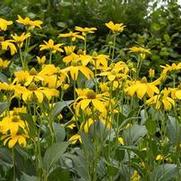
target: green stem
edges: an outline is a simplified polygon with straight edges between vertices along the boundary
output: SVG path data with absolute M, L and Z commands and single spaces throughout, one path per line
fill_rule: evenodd
M 12 148 L 12 154 L 13 168 L 13 181 L 16 181 L 16 171 L 15 158 L 14 148 Z
M 49 62 L 50 65 L 52 62 L 52 51 L 50 51 Z

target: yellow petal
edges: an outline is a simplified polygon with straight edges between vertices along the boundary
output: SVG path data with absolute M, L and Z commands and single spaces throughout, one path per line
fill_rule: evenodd
M 147 90 L 147 85 L 143 84 L 139 84 L 137 91 L 136 90 L 138 98 L 142 99 L 145 94 L 146 94 Z
M 101 112 L 105 113 L 106 111 L 104 104 L 100 101 L 96 99 L 94 99 L 93 101 L 92 99 L 93 106 L 98 110 Z
M 177 90 L 175 94 L 176 98 L 181 99 L 181 90 Z
M 41 91 L 38 90 L 34 91 L 34 92 L 37 98 L 39 103 L 42 103 L 43 101 L 43 93 Z
M 8 143 L 8 147 L 10 148 L 14 147 L 14 146 L 16 143 L 18 138 L 15 136 L 16 137 L 12 137 L 12 138 Z
M 80 102 L 82 111 L 83 110 L 85 110 L 91 101 L 92 100 L 86 99 L 81 101 Z

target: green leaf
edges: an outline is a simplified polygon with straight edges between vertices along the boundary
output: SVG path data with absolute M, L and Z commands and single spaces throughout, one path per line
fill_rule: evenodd
M 64 108 L 67 106 L 69 106 L 73 101 L 74 100 L 70 100 L 68 101 L 62 101 L 55 103 L 54 107 L 53 108 L 50 113 L 50 116 L 52 119 L 56 117 L 63 109 Z
M 152 177 L 152 181 L 170 181 L 174 180 L 175 176 L 176 177 L 178 170 L 177 171 L 177 166 L 174 164 L 162 164 L 155 168 L 150 177 L 151 179 Z
M 8 102 L 0 102 L 0 114 L 2 114 L 7 108 L 8 110 L 9 104 Z
M 145 126 L 143 126 L 135 124 L 136 125 L 134 125 L 123 131 L 123 137 L 127 144 L 131 145 L 136 144 L 136 143 L 139 139 L 143 137 L 147 134 L 147 130 Z
M 23 176 L 22 174 L 20 181 L 37 181 L 38 179 L 38 177 L 34 176 L 27 175 L 27 174 L 23 172 Z
M 59 180 L 64 181 L 70 181 L 71 180 L 70 176 L 70 172 L 66 170 L 62 170 L 64 169 L 57 167 L 59 168 L 57 168 L 51 172 L 49 176 L 48 175 L 48 180 L 53 181 L 61 181 Z
M 52 167 L 59 159 L 66 150 L 69 144 L 67 143 L 69 142 L 62 142 L 60 143 L 55 143 L 50 147 L 46 150 L 43 160 L 43 164 L 44 168 L 48 173 Z
M 9 83 L 9 81 L 7 77 L 7 76 L 0 72 L 0 81 L 3 82 Z
M 64 128 L 61 124 L 57 123 L 54 123 L 53 126 L 54 126 L 54 130 L 56 139 L 57 142 L 61 142 L 64 141 L 66 133 L 65 134 L 65 129 Z
M 4 166 L 9 167 L 9 168 L 13 166 L 12 157 L 11 156 L 11 152 L 6 148 L 0 148 L 0 165 Z
M 167 127 L 167 131 L 168 137 L 171 142 L 171 143 L 175 144 L 179 144 L 181 140 L 181 127 L 178 121 L 173 117 L 169 116 Z
M 145 124 L 146 128 L 147 128 L 148 132 L 150 135 L 154 135 L 156 131 L 157 125 L 155 120 L 149 119 L 148 119 Z
M 151 26 L 151 28 L 155 31 L 159 31 L 161 27 L 160 26 L 159 24 L 155 23 L 154 22 Z

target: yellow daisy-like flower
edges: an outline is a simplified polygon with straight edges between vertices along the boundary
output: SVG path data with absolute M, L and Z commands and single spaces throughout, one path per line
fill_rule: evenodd
M 8 50 L 9 48 L 11 55 L 14 55 L 17 51 L 16 46 L 12 43 L 15 41 L 11 40 L 4 40 L 6 41 L 2 41 L 1 44 L 2 50 Z
M 164 69 L 163 70 L 161 74 L 161 76 L 166 76 L 167 74 L 168 73 L 173 71 L 177 71 L 181 70 L 181 63 L 176 64 L 174 63 L 171 65 L 166 64 L 165 66 L 160 66 Z
M 126 144 L 124 143 L 124 139 L 122 137 L 118 137 L 118 142 L 122 145 Z
M 82 142 L 80 134 L 76 134 L 72 136 L 69 140 L 69 141 L 71 144 L 75 144 L 79 141 L 81 144 Z
M 27 126 L 24 121 L 25 120 L 20 120 L 22 119 L 18 116 L 10 115 L 12 116 L 8 116 L 4 117 L 0 123 L 0 125 L 1 133 L 6 134 L 9 130 L 11 134 L 17 134 L 19 129 L 21 129 L 19 128 L 25 129 Z
M 71 38 L 72 43 L 73 42 L 77 39 L 85 40 L 85 39 L 81 34 L 80 36 L 79 32 L 74 32 L 70 31 L 69 33 L 65 33 L 59 34 L 59 36 L 57 37 L 64 38 Z
M 0 18 L 0 30 L 6 31 L 8 26 L 13 24 L 13 22 L 12 21 L 8 21 L 2 18 Z
M 6 145 L 8 141 L 8 146 L 10 149 L 14 147 L 17 143 L 21 146 L 24 147 L 26 147 L 27 143 L 27 138 L 29 138 L 28 134 L 13 134 L 5 136 L 4 135 L 2 136 L 3 144 Z
M 157 155 L 155 159 L 157 161 L 159 161 L 162 160 L 160 161 L 164 160 L 164 156 L 159 154 L 160 155 Z
M 4 69 L 7 68 L 10 63 L 11 62 L 7 60 L 3 60 L 1 57 L 0 60 L 0 68 Z
M 101 94 L 97 94 L 97 93 L 90 89 L 76 89 L 76 90 L 78 97 L 75 102 L 74 105 L 76 110 L 77 109 L 79 113 L 80 109 L 84 111 L 86 108 L 91 107 L 95 108 L 97 110 L 102 113 L 106 113 L 107 112 L 106 109 L 105 103 L 106 103 L 108 98 L 106 93 Z
M 3 144 L 6 145 L 8 141 L 8 147 L 10 148 L 14 147 L 17 142 L 20 146 L 26 146 L 26 138 L 28 138 L 28 134 L 27 134 L 29 127 L 28 129 L 28 125 L 26 121 L 21 119 L 19 114 L 22 113 L 26 113 L 26 108 L 24 107 L 20 107 L 22 108 L 14 108 L 12 111 L 11 110 L 7 116 L 3 117 L 2 121 L 0 121 L 0 133 L 2 134 L 1 139 L 2 141 L 3 139 Z
M 104 69 L 108 68 L 108 64 L 109 56 L 102 54 L 98 55 L 93 55 L 91 59 L 91 63 L 94 65 L 95 69 Z
M 126 26 L 122 23 L 118 24 L 114 24 L 112 21 L 108 21 L 110 22 L 104 24 L 114 33 L 119 33 L 123 31 Z
M 129 71 L 129 69 L 126 63 L 125 63 L 121 61 L 120 61 L 115 64 L 111 64 L 111 66 L 109 67 L 103 72 L 98 75 L 103 76 L 107 76 L 107 77 L 109 81 L 113 81 L 117 79 L 121 79 L 124 78 L 122 79 L 126 78 Z
M 162 108 L 163 105 L 163 108 L 167 111 L 171 110 L 173 106 L 174 108 L 175 104 L 174 98 L 173 100 L 170 96 L 171 92 L 170 90 L 165 88 L 164 91 L 163 89 L 159 95 L 156 95 L 147 100 L 146 103 L 148 105 L 154 105 L 154 107 L 158 110 Z
M 85 27 L 84 28 L 82 27 L 77 26 L 76 25 L 75 30 L 81 32 L 83 36 L 84 36 L 89 33 L 95 33 L 95 32 L 97 29 L 98 28 L 92 27 L 91 28 Z
M 64 49 L 60 48 L 63 44 L 55 44 L 53 40 L 51 39 L 47 42 L 48 41 L 44 41 L 44 44 L 41 44 L 40 47 L 40 51 L 47 50 L 49 50 L 53 53 L 59 52 L 63 52 L 63 50 Z
M 36 58 L 39 65 L 43 65 L 44 64 L 46 60 L 46 56 L 42 56 L 42 57 L 37 56 Z
M 151 54 L 150 50 L 142 47 L 138 47 L 134 46 L 135 47 L 129 48 L 130 50 L 130 52 L 135 53 L 140 55 L 142 61 L 143 60 L 144 60 L 146 56 L 146 55 Z
M 70 54 L 74 53 L 74 51 L 76 47 L 77 46 L 64 46 L 64 48 L 66 55 L 72 55 Z
M 86 133 L 90 132 L 89 131 L 89 127 L 90 129 L 91 125 L 95 124 L 94 123 L 93 119 L 89 118 L 88 120 L 82 123 L 81 122 L 80 130 L 82 130 Z
M 140 181 L 141 179 L 140 175 L 139 174 L 135 169 L 131 177 L 131 180 L 129 181 Z
M 32 27 L 32 29 L 36 27 L 41 28 L 41 25 L 44 23 L 42 21 L 38 20 L 34 20 L 34 21 L 29 18 L 29 17 L 24 18 L 24 19 L 19 15 L 18 14 L 18 19 L 16 20 L 17 22 L 26 26 L 30 26 L 31 29 Z
M 142 54 L 151 54 L 150 50 L 142 47 L 138 47 L 134 46 L 134 47 L 129 48 L 130 52 Z
M 52 88 L 52 89 L 44 87 L 37 88 L 37 86 L 33 83 L 31 83 L 28 88 L 18 85 L 16 85 L 14 86 L 15 96 L 19 97 L 21 96 L 24 102 L 33 101 L 33 100 L 37 101 L 36 100 L 40 103 L 42 103 L 45 97 L 46 98 L 47 98 L 49 102 L 52 98 L 53 97 L 55 97 L 59 95 L 59 91 L 55 89 Z
M 12 42 L 15 42 L 20 49 L 23 45 L 23 42 L 32 35 L 29 33 L 22 33 L 22 34 L 18 36 L 17 34 L 11 35 L 12 39 L 13 38 Z
M 155 76 L 155 70 L 153 69 L 149 69 L 149 76 L 150 78 L 154 78 Z
M 144 78 L 140 81 L 132 81 L 129 83 L 129 87 L 125 89 L 125 91 L 128 95 L 132 97 L 133 96 L 136 94 L 139 99 L 142 99 L 146 94 L 149 97 L 154 97 L 152 96 L 156 93 L 157 95 L 159 92 L 159 90 L 154 83 L 147 83 L 146 78 Z
M 93 73 L 88 67 L 84 66 L 70 66 L 68 67 L 63 69 L 59 72 L 66 74 L 70 73 L 70 75 L 73 80 L 77 80 L 79 72 L 80 72 L 88 79 L 89 79 L 93 78 L 94 74 Z

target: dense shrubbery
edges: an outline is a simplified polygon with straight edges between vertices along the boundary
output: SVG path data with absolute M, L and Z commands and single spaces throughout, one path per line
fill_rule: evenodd
M 93 0 L 71 1 L 29 0 L 5 0 L 1 2 L 0 37 L 0 129 L 0 180 L 27 181 L 57 181 L 61 180 L 70 181 L 137 181 L 141 180 L 152 181 L 166 181 L 179 180 L 181 172 L 180 162 L 181 136 L 181 86 L 180 38 L 180 10 L 178 4 L 172 1 L 167 7 L 162 7 L 153 11 L 151 15 L 147 16 L 148 1 L 140 0 L 122 4 L 116 0 L 108 0 L 101 2 Z

